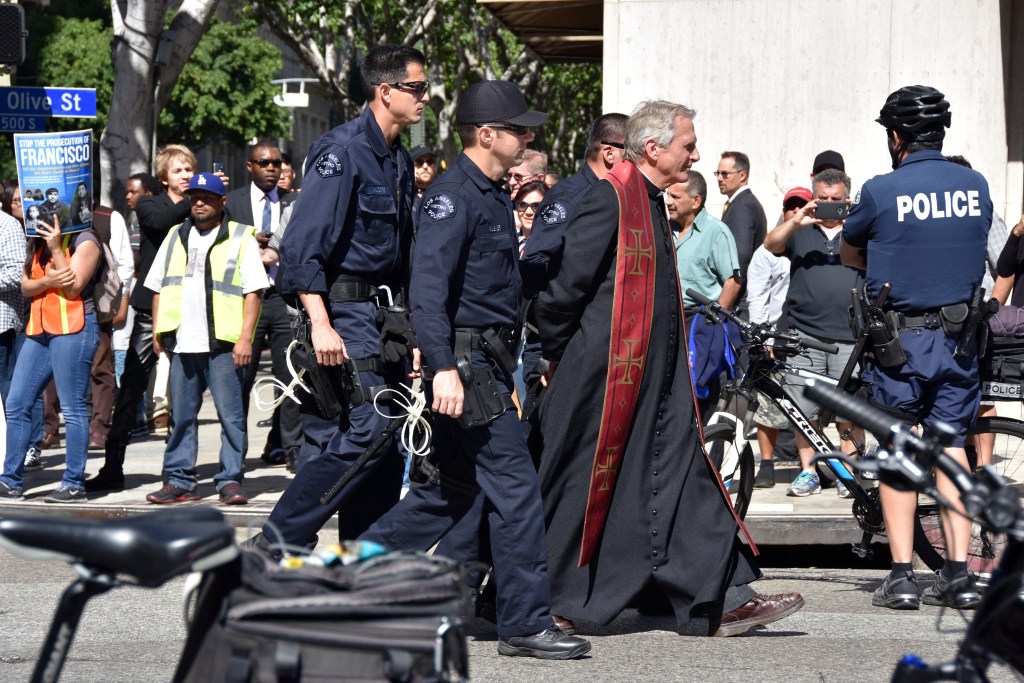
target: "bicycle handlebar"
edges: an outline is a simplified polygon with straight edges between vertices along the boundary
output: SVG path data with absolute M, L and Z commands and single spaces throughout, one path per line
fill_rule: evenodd
M 714 316 L 720 313 L 737 324 L 743 333 L 750 337 L 753 342 L 763 344 L 770 338 L 781 340 L 803 347 L 817 350 L 833 355 L 838 353 L 838 346 L 796 335 L 774 331 L 765 324 L 754 324 L 741 320 L 732 312 L 689 287 L 685 294 L 705 307 L 703 313 L 710 321 L 719 322 Z

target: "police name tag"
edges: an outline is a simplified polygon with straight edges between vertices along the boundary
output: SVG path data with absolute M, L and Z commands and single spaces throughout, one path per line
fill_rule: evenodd
M 1010 382 L 982 381 L 981 388 L 982 397 L 1000 400 L 1022 400 L 1022 384 Z
M 441 193 L 433 196 L 423 205 L 423 210 L 432 220 L 440 220 L 449 218 L 455 215 L 456 212 L 453 200 L 445 194 Z
M 559 201 L 554 201 L 545 208 L 541 215 L 541 219 L 544 223 L 549 225 L 562 223 L 566 221 L 568 212 L 566 207 Z
M 315 169 L 319 176 L 323 178 L 327 178 L 337 176 L 342 173 L 342 164 L 340 158 L 333 153 L 328 152 L 322 155 L 315 163 Z

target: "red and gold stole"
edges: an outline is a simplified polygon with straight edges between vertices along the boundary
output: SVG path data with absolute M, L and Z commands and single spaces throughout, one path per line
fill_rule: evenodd
M 612 169 L 607 178 L 616 190 L 619 202 L 619 219 L 614 297 L 610 323 L 611 329 L 605 396 L 598 440 L 592 470 L 578 567 L 586 566 L 600 542 L 612 498 L 624 448 L 628 438 L 644 372 L 653 314 L 655 273 L 654 231 L 648 194 L 643 175 L 632 162 L 622 162 Z

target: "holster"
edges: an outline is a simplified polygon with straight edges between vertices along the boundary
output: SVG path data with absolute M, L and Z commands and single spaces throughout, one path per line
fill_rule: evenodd
M 897 328 L 891 319 L 881 307 L 874 305 L 866 305 L 863 310 L 869 337 L 876 362 L 880 367 L 885 369 L 901 366 L 907 361 L 899 339 Z
M 457 370 L 463 386 L 464 398 L 462 413 L 457 422 L 464 429 L 470 429 L 488 424 L 515 406 L 511 398 L 501 392 L 497 381 L 491 369 L 487 367 L 473 367 L 469 359 L 461 358 L 457 360 Z
M 987 324 L 982 325 L 982 321 L 987 321 L 987 313 L 990 309 L 989 305 L 984 301 L 984 289 L 977 285 L 972 292 L 970 303 L 958 305 L 963 309 L 963 321 L 961 325 L 961 329 L 957 331 L 958 341 L 953 357 L 960 358 L 969 357 L 977 347 L 979 327 L 984 328 L 987 333 Z M 946 309 L 951 307 L 944 307 L 940 312 L 942 316 L 944 329 L 946 328 Z M 984 343 L 987 339 L 982 341 L 980 348 L 984 348 Z M 947 329 L 947 334 L 953 334 Z

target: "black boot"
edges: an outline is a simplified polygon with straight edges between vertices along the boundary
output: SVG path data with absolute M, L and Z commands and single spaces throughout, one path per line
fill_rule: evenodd
M 90 479 L 85 482 L 85 490 L 87 493 L 116 491 L 124 490 L 125 486 L 123 471 L 119 470 L 114 470 L 102 467 L 96 476 Z
M 754 488 L 771 488 L 775 486 L 774 467 L 774 462 L 767 460 L 762 460 L 754 481 Z

